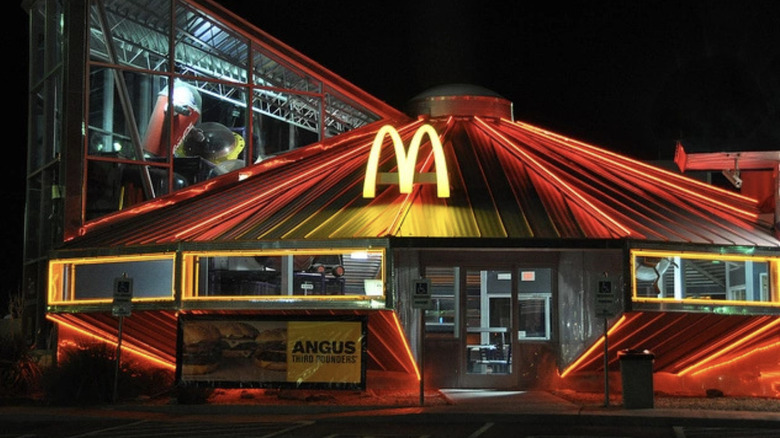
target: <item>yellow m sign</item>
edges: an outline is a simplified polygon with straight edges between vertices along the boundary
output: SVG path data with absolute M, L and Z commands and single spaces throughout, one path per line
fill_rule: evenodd
M 437 196 L 441 198 L 448 198 L 450 194 L 447 167 L 441 142 L 434 128 L 429 123 L 419 127 L 412 138 L 408 152 L 405 149 L 400 134 L 393 126 L 385 125 L 376 134 L 370 152 L 364 181 L 363 198 L 374 198 L 377 183 L 386 184 L 398 183 L 400 193 L 411 193 L 413 182 L 424 183 L 437 183 Z M 415 167 L 421 142 L 425 135 L 429 137 L 434 156 L 436 173 L 422 173 L 415 175 Z M 381 148 L 385 138 L 388 134 L 392 141 L 398 166 L 398 173 L 378 173 L 378 167 Z

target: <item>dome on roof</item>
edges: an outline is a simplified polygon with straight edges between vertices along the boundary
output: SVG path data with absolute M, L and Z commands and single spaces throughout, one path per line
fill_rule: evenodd
M 469 84 L 447 84 L 433 87 L 419 94 L 410 100 L 407 111 L 410 116 L 448 117 L 453 116 L 476 116 L 490 118 L 500 118 L 513 119 L 512 106 L 511 102 L 496 92 L 480 86 Z
M 489 89 L 477 85 L 469 84 L 445 84 L 436 86 L 424 91 L 413 98 L 411 101 L 433 97 L 454 96 L 478 96 L 504 98 L 501 95 Z

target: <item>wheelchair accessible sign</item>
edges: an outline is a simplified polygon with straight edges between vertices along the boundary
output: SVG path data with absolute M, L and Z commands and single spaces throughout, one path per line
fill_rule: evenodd
M 429 309 L 431 306 L 431 296 L 430 292 L 431 286 L 430 280 L 426 279 L 419 280 L 415 280 L 413 287 L 413 308 L 418 309 Z

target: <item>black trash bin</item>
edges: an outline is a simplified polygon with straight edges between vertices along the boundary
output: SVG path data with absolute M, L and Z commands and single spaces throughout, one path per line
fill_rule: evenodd
M 654 408 L 653 370 L 654 354 L 647 350 L 622 350 L 618 352 L 620 364 L 622 384 L 623 404 L 624 408 L 631 409 Z

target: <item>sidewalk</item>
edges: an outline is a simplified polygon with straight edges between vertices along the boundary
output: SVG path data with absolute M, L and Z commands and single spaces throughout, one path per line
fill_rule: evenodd
M 625 409 L 618 403 L 611 401 L 609 406 L 591 403 L 585 404 L 575 403 L 545 391 L 501 391 L 479 390 L 442 390 L 442 394 L 454 404 L 444 408 L 432 407 L 430 411 L 445 411 L 457 413 L 476 413 L 497 415 L 527 415 L 569 417 L 588 417 L 590 421 L 606 420 L 611 418 L 636 419 L 640 422 L 651 421 L 655 424 L 662 423 L 674 424 L 687 423 L 716 426 L 724 424 L 749 423 L 754 426 L 758 423 L 764 427 L 780 428 L 780 410 L 772 411 L 757 411 L 700 409 L 691 404 L 691 408 L 669 408 Z
M 607 424 L 617 422 L 625 424 L 645 424 L 649 421 L 656 425 L 690 425 L 712 427 L 754 427 L 780 429 L 780 411 L 749 411 L 669 408 L 625 409 L 618 404 L 607 406 L 590 404 L 586 405 L 575 403 L 546 391 L 446 390 L 442 390 L 420 407 L 419 403 L 393 404 L 366 404 L 358 405 L 340 404 L 338 400 L 330 400 L 326 403 L 292 402 L 281 404 L 249 402 L 233 404 L 215 403 L 191 405 L 172 403 L 129 403 L 82 408 L 37 406 L 0 406 L 0 422 L 4 416 L 57 417 L 72 420 L 79 417 L 102 417 L 210 421 L 292 421 L 325 419 L 335 417 L 358 417 L 366 421 L 377 421 L 391 417 L 398 417 L 410 421 L 422 421 L 431 416 L 452 421 L 460 421 L 467 416 L 475 416 L 494 422 L 513 421 L 523 417 L 532 417 L 539 420 L 584 424 Z

